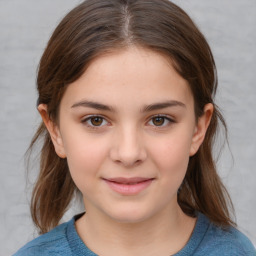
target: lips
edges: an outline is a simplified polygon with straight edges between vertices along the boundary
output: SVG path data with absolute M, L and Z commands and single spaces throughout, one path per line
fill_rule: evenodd
M 154 178 L 135 177 L 131 178 L 117 177 L 115 178 L 111 178 L 103 179 L 110 188 L 114 191 L 120 194 L 125 195 L 134 195 L 138 194 L 147 188 L 151 184 L 154 179 Z

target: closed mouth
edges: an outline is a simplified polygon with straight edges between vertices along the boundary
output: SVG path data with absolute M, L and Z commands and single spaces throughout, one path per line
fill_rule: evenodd
M 138 194 L 142 191 L 149 187 L 152 182 L 155 178 L 136 177 L 130 178 L 118 177 L 116 178 L 111 178 L 103 179 L 108 185 L 111 189 L 119 194 L 124 195 L 134 195 Z
M 109 178 L 103 179 L 107 181 L 121 184 L 132 185 L 140 183 L 151 180 L 155 179 L 154 178 L 150 178 L 136 177 L 130 178 L 119 177 L 115 178 Z

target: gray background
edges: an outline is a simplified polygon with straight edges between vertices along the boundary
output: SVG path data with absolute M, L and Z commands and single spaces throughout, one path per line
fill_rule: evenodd
M 10 255 L 25 243 L 36 235 L 30 219 L 29 210 L 29 200 L 31 188 L 31 181 L 26 181 L 24 158 L 24 154 L 40 119 L 35 108 L 36 100 L 35 81 L 37 64 L 49 37 L 54 28 L 66 12 L 80 2 L 79 0 L 0 0 L 0 108 L 0 171 L 1 175 L 0 184 L 0 224 L 1 228 L 0 237 L 0 255 Z M 231 194 L 235 206 L 238 226 L 252 241 L 256 246 L 256 185 L 256 169 L 254 161 L 256 157 L 256 120 L 255 116 L 256 104 L 256 87 L 255 83 L 256 63 L 256 0 L 251 0 L 181 0 L 176 2 L 188 12 L 198 25 L 207 38 L 212 48 L 216 60 L 219 76 L 219 91 L 216 100 L 222 109 L 228 123 L 230 139 L 230 146 L 234 159 L 234 163 L 230 152 L 225 148 L 218 164 L 220 173 Z M 64 217 L 65 221 L 79 209 L 75 207 Z

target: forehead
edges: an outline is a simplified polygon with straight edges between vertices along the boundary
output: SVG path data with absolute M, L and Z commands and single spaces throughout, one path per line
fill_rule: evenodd
M 104 103 L 121 104 L 126 104 L 126 106 L 134 105 L 135 103 L 150 104 L 154 101 L 173 100 L 177 100 L 182 101 L 188 104 L 193 104 L 193 98 L 188 83 L 176 72 L 169 59 L 161 54 L 141 48 L 134 47 L 114 52 L 101 56 L 92 61 L 82 76 L 76 81 L 69 85 L 63 97 L 63 101 L 70 105 L 83 98 L 90 100 L 96 100 Z

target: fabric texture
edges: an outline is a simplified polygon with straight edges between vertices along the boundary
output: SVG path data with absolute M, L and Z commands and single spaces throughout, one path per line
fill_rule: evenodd
M 207 217 L 200 213 L 199 213 L 196 225 L 190 239 L 184 248 L 173 256 L 221 256 L 256 256 L 256 251 L 254 247 L 247 237 L 235 228 L 230 228 L 225 230 L 218 227 L 211 223 Z M 96 254 L 87 247 L 80 238 L 75 228 L 75 221 L 78 217 L 74 217 L 68 222 L 62 224 L 45 234 L 38 237 L 27 244 L 12 256 L 46 256 L 50 255 L 59 256 L 57 255 L 66 256 L 96 256 Z M 144 255 L 147 255 L 146 250 Z

